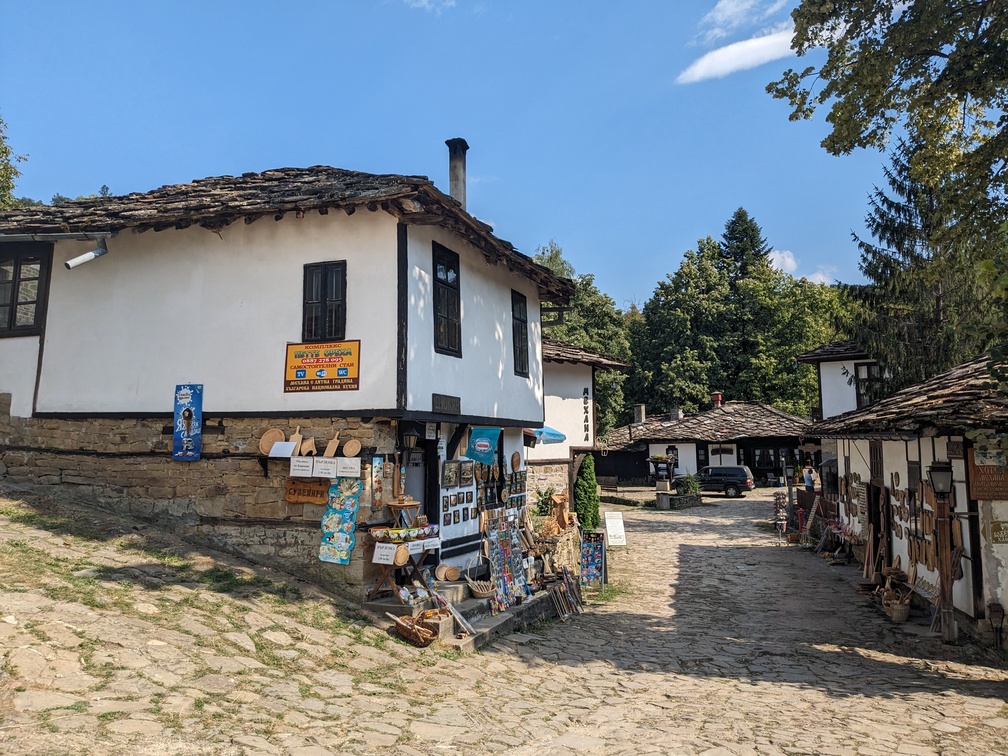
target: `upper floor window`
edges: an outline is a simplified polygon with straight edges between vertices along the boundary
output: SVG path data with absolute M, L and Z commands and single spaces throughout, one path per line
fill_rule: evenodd
M 306 342 L 317 341 L 337 341 L 345 339 L 346 323 L 346 261 L 339 261 L 304 265 L 304 295 L 302 340 Z
M 0 245 L 0 337 L 39 334 L 44 324 L 49 265 L 51 254 L 51 245 L 11 243 Z
M 881 376 L 879 365 L 875 363 L 855 363 L 856 406 L 860 409 L 873 403 L 878 398 L 877 394 Z
M 459 277 L 459 256 L 435 241 L 433 245 L 434 293 L 434 347 L 437 352 L 454 356 L 462 357 L 461 324 L 461 307 Z
M 512 304 L 512 318 L 514 365 L 514 370 L 516 375 L 528 377 L 529 373 L 529 346 L 528 329 L 527 298 L 519 292 L 512 290 L 511 294 Z

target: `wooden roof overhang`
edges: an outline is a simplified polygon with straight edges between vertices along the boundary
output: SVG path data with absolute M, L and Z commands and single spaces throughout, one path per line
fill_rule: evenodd
M 584 364 L 603 369 L 619 369 L 629 367 L 628 363 L 622 362 L 607 356 L 560 341 L 543 337 L 542 341 L 543 357 L 544 361 L 559 363 Z
M 140 234 L 149 231 L 180 230 L 195 226 L 218 232 L 239 220 L 249 225 L 265 217 L 278 221 L 289 215 L 302 219 L 310 211 L 322 215 L 341 210 L 350 216 L 362 207 L 371 212 L 385 211 L 408 225 L 439 225 L 466 240 L 482 253 L 488 265 L 501 264 L 536 283 L 542 299 L 566 303 L 574 293 L 574 282 L 558 276 L 492 233 L 492 228 L 466 212 L 455 200 L 441 192 L 425 176 L 376 175 L 324 166 L 305 168 L 283 168 L 254 173 L 198 179 L 186 184 L 167 185 L 149 192 L 69 201 L 60 205 L 17 208 L 0 213 L 0 239 L 112 236 L 127 230 Z
M 990 357 L 984 356 L 958 366 L 923 382 L 909 387 L 864 408 L 846 413 L 815 424 L 811 432 L 823 438 L 877 438 L 895 440 L 906 440 L 924 437 L 959 435 L 971 430 L 992 429 L 1000 434 L 1008 431 L 1008 397 L 1001 393 L 990 375 Z

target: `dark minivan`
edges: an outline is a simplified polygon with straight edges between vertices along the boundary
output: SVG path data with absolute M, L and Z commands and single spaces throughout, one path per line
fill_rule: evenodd
M 754 478 L 750 469 L 744 465 L 720 465 L 701 468 L 697 474 L 701 491 L 723 491 L 726 497 L 738 497 L 745 491 L 752 491 L 755 487 Z M 683 492 L 685 488 L 685 477 L 678 476 L 670 483 L 677 492 Z

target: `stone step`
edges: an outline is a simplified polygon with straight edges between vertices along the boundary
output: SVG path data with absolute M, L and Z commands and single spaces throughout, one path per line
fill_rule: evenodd
M 500 638 L 518 632 L 526 630 L 539 623 L 557 618 L 557 610 L 547 591 L 542 591 L 526 599 L 522 603 L 496 615 L 490 615 L 488 599 L 477 599 L 469 600 L 481 603 L 483 607 L 479 609 L 484 615 L 474 621 L 460 609 L 473 626 L 475 634 L 462 637 L 441 638 L 442 642 L 464 653 L 472 652 L 494 642 Z

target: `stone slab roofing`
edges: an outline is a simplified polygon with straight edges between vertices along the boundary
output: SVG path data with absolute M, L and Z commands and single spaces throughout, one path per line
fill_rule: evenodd
M 832 361 L 839 361 L 847 359 L 866 359 L 870 356 L 853 341 L 842 341 L 824 345 L 796 357 L 798 362 L 813 364 Z
M 553 301 L 567 302 L 574 290 L 572 281 L 557 276 L 492 233 L 492 227 L 469 215 L 455 200 L 439 191 L 427 177 L 371 174 L 323 166 L 304 168 L 282 168 L 233 176 L 220 176 L 194 180 L 184 184 L 167 185 L 149 192 L 69 201 L 60 205 L 17 208 L 0 213 L 0 241 L 42 239 L 65 234 L 114 235 L 128 230 L 134 233 L 199 226 L 216 232 L 237 221 L 250 224 L 264 218 L 280 220 L 289 214 L 299 218 L 310 212 L 326 214 L 333 209 L 351 214 L 360 209 L 388 212 L 407 224 L 437 224 L 452 230 L 480 250 L 489 264 L 502 264 L 536 282 L 543 297 Z
M 604 369 L 616 369 L 628 367 L 628 363 L 622 362 L 595 352 L 553 339 L 543 338 L 542 343 L 544 361 L 563 363 L 585 364 Z
M 921 383 L 907 388 L 864 408 L 833 417 L 815 425 L 814 435 L 821 437 L 848 437 L 852 438 L 877 437 L 907 438 L 958 433 L 968 430 L 992 429 L 1002 432 L 1008 430 L 1008 397 L 999 391 L 991 377 L 989 356 L 985 356 L 963 364 Z
M 647 420 L 644 424 L 623 426 L 609 432 L 607 442 L 610 449 L 628 448 L 640 444 L 700 441 L 711 442 L 721 442 L 749 438 L 765 438 L 798 437 L 811 435 L 811 421 L 790 414 L 764 404 L 730 401 L 717 408 L 675 421 L 667 418 Z

